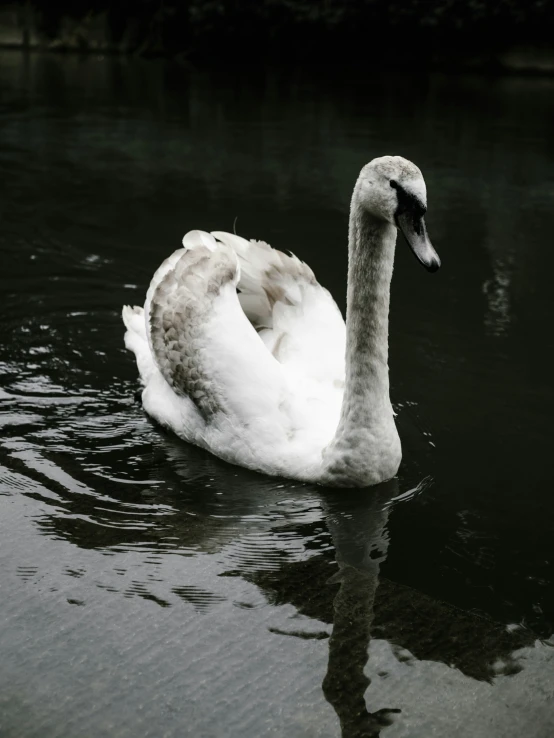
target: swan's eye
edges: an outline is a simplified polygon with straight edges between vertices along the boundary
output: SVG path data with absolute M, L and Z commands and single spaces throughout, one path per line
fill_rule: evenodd
M 390 182 L 390 186 L 395 189 L 399 188 L 398 187 L 398 183 L 393 179 L 391 179 Z

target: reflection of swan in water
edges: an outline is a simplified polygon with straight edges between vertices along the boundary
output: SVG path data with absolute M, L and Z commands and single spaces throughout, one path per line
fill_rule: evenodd
M 367 710 L 364 695 L 371 681 L 363 672 L 367 662 L 375 595 L 378 585 L 379 567 L 386 557 L 388 545 L 387 523 L 389 512 L 387 501 L 398 492 L 397 479 L 372 491 L 372 498 L 355 494 L 327 499 L 325 503 L 327 525 L 332 536 L 339 570 L 330 581 L 341 583 L 333 604 L 334 617 L 333 628 L 329 643 L 329 663 L 323 686 L 325 697 L 335 710 L 340 720 L 343 738 L 371 738 L 380 734 L 381 728 L 390 724 L 397 709 L 381 709 L 373 713 Z
M 512 655 L 521 647 L 532 643 L 532 635 L 523 629 L 507 629 L 500 624 L 477 615 L 459 610 L 416 591 L 385 579 L 379 588 L 379 570 L 386 557 L 389 542 L 387 524 L 393 503 L 408 501 L 429 484 L 426 478 L 415 489 L 397 495 L 397 479 L 375 488 L 370 495 L 351 492 L 319 494 L 327 526 L 332 539 L 338 570 L 330 579 L 327 573 L 329 561 L 322 557 L 313 557 L 311 566 L 294 572 L 295 564 L 284 564 L 277 578 L 274 574 L 254 578 L 258 584 L 294 604 L 298 613 L 332 623 L 327 669 L 322 685 L 325 698 L 339 717 L 342 738 L 377 738 L 388 725 L 394 734 L 406 735 L 415 718 L 423 726 L 428 719 L 448 723 L 448 718 L 433 700 L 434 689 L 440 691 L 445 704 L 451 704 L 461 693 L 466 697 L 478 694 L 486 700 L 491 680 L 498 678 L 510 679 L 523 668 Z M 325 606 L 325 585 L 339 584 L 330 613 Z M 310 637 L 297 629 L 288 636 Z M 533 658 L 542 659 L 542 653 L 531 651 Z M 369 649 L 373 630 L 375 649 Z M 295 588 L 294 579 L 302 579 Z
M 375 595 L 379 582 L 379 567 L 386 557 L 389 542 L 387 528 L 391 500 L 399 495 L 398 480 L 394 479 L 373 489 L 370 495 L 358 492 L 322 493 L 319 489 L 299 488 L 312 503 L 316 501 L 322 506 L 326 525 L 331 537 L 339 569 L 327 583 L 340 585 L 333 602 L 333 629 L 329 641 L 329 655 L 327 672 L 322 685 L 325 698 L 334 709 L 339 719 L 343 738 L 376 738 L 384 727 L 390 725 L 399 710 L 394 707 L 368 711 L 364 697 L 370 682 L 364 671 L 368 658 Z M 255 485 L 264 485 L 265 500 L 270 500 L 276 485 L 269 480 L 240 471 L 242 482 L 252 485 L 251 495 L 256 492 Z M 226 467 L 207 454 L 200 465 L 204 474 L 220 478 Z M 190 477 L 190 464 L 178 464 L 183 448 L 170 443 L 167 449 L 172 458 L 171 467 Z M 320 518 L 320 509 L 313 520 Z
M 306 701 L 294 694 L 297 684 L 309 691 L 315 721 L 328 720 L 332 711 L 321 698 L 320 684 L 328 661 L 323 693 L 341 722 L 343 738 L 407 733 L 414 725 L 425 736 L 431 723 L 445 728 L 440 735 L 452 735 L 451 714 L 443 707 L 456 704 L 470 726 L 463 736 L 483 735 L 474 729 L 476 721 L 505 701 L 494 698 L 494 689 L 517 699 L 519 686 L 535 709 L 547 712 L 540 696 L 548 684 L 547 671 L 554 663 L 542 647 L 526 649 L 527 668 L 514 676 L 497 676 L 500 662 L 531 639 L 523 630 L 508 633 L 502 625 L 458 610 L 383 578 L 378 588 L 377 579 L 387 546 L 388 500 L 395 486 L 376 488 L 370 493 L 331 493 L 302 485 L 296 488 L 238 469 L 232 478 L 227 466 L 210 456 L 155 434 L 156 455 L 144 464 L 157 482 L 135 507 L 130 501 L 131 486 L 108 480 L 101 499 L 85 486 L 87 476 L 72 456 L 30 457 L 31 449 L 22 450 L 37 482 L 48 472 L 57 505 L 41 505 L 40 527 L 45 535 L 54 537 L 46 550 L 51 551 L 36 574 L 70 594 L 73 602 L 95 600 L 97 586 L 111 598 L 145 598 L 150 608 L 165 605 L 164 616 L 145 610 L 170 636 L 179 620 L 197 624 L 187 648 L 218 623 L 226 628 L 214 631 L 214 641 L 225 645 L 233 632 L 242 634 L 251 649 L 266 644 L 268 651 L 257 655 L 244 649 L 240 652 L 241 668 L 232 678 L 245 688 L 251 684 L 253 663 L 262 674 L 277 651 L 275 684 L 265 686 L 273 697 L 280 687 L 290 715 L 306 715 Z M 320 638 L 322 625 L 334 623 L 328 649 L 324 639 L 312 648 L 280 648 L 277 632 L 285 633 L 292 622 L 297 633 L 309 631 L 314 621 Z M 339 591 L 328 585 L 334 547 L 337 560 Z M 220 689 L 218 682 L 202 703 L 207 715 Z M 137 526 L 139 511 L 149 507 L 152 515 L 144 528 Z M 133 527 L 120 527 L 125 510 L 135 517 Z M 206 627 L 193 612 L 212 613 Z M 288 604 L 286 609 L 267 607 L 267 603 Z M 252 626 L 256 635 L 246 637 L 244 628 Z M 494 736 L 516 735 L 515 731 L 495 732 Z M 410 542 L 396 540 L 409 551 Z M 394 708 L 403 710 L 394 720 Z M 60 538 L 74 545 L 59 545 Z M 151 632 L 142 639 L 150 644 Z M 279 657 L 286 649 L 288 661 Z M 393 718 L 395 724 L 381 730 Z M 316 661 L 303 661 L 316 654 Z M 371 627 L 373 639 L 368 654 Z

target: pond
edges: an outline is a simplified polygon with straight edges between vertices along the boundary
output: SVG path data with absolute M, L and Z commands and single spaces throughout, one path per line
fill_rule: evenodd
M 0 328 L 0 731 L 3 738 L 156 738 L 363 737 L 550 738 L 554 733 L 554 512 L 552 444 L 554 345 L 553 319 L 554 79 L 544 78 L 457 76 L 335 67 L 321 70 L 216 66 L 202 70 L 153 60 L 0 53 L 0 237 L 2 309 Z M 399 242 L 392 288 L 390 340 L 391 393 L 405 456 L 397 479 L 373 490 L 338 492 L 266 477 L 232 467 L 170 436 L 150 422 L 135 399 L 138 382 L 134 357 L 123 348 L 122 303 L 141 304 L 153 271 L 191 228 L 230 230 L 291 250 L 307 262 L 345 310 L 347 211 L 354 181 L 363 163 L 385 153 L 402 154 L 420 166 L 428 184 L 428 231 L 444 263 L 437 275 L 428 275 Z

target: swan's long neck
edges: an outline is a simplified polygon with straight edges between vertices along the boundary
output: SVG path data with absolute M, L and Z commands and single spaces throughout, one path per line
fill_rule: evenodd
M 396 228 L 387 222 L 377 219 L 361 207 L 355 189 L 352 201 L 349 231 L 349 257 L 347 303 L 346 381 L 341 420 L 343 429 L 373 426 L 382 416 L 384 408 L 389 404 L 388 337 L 390 290 L 393 267 L 396 237 Z
M 365 475 L 369 479 L 364 483 L 375 483 L 396 474 L 400 451 L 389 398 L 388 348 L 388 324 L 390 293 L 396 238 L 396 227 L 371 215 L 361 205 L 357 185 L 352 198 L 349 229 L 349 256 L 347 301 L 346 380 L 340 420 L 335 437 L 326 454 L 330 471 L 336 470 L 338 484 L 342 473 L 346 474 L 345 484 Z M 388 469 L 396 464 L 390 476 Z

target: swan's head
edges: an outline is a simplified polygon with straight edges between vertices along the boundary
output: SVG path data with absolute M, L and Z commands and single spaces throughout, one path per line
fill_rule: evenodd
M 411 162 L 399 156 L 384 156 L 373 160 L 362 169 L 357 186 L 357 195 L 364 208 L 380 220 L 387 221 L 400 229 L 418 260 L 430 271 L 436 271 L 441 265 L 440 259 L 428 238 L 424 218 L 427 208 L 426 186 L 420 169 Z

